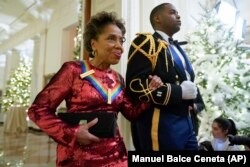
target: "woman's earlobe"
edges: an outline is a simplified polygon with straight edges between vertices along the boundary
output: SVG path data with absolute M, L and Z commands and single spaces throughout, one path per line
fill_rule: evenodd
M 92 50 L 96 50 L 95 46 L 95 42 L 97 42 L 93 39 L 91 39 L 90 43 Z

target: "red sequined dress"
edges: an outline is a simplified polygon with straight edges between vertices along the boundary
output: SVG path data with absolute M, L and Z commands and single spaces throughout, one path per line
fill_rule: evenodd
M 59 167 L 84 167 L 117 166 L 127 166 L 127 152 L 122 138 L 117 127 L 116 137 L 112 138 L 102 138 L 101 142 L 83 146 L 77 143 L 76 136 L 79 126 L 71 127 L 66 124 L 57 117 L 55 113 L 58 106 L 64 99 L 66 102 L 67 112 L 93 112 L 106 111 L 121 112 L 127 119 L 132 120 L 139 116 L 148 106 L 147 104 L 132 101 L 129 97 L 125 95 L 125 89 L 122 77 L 118 73 L 111 69 L 103 70 L 98 69 L 93 66 L 87 61 L 88 66 L 95 71 L 94 76 L 101 84 L 103 88 L 111 88 L 118 84 L 122 83 L 122 89 L 113 100 L 111 104 L 108 104 L 106 100 L 102 97 L 98 91 L 88 80 L 79 78 L 82 71 L 80 62 L 66 62 L 51 80 L 49 84 L 39 93 L 28 111 L 29 118 L 37 124 L 38 126 L 58 143 L 57 150 L 57 158 L 56 165 Z

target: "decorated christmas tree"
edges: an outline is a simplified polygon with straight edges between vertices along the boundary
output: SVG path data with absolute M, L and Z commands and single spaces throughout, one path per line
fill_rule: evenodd
M 206 106 L 206 110 L 200 113 L 199 117 L 200 121 L 199 138 L 200 141 L 211 139 L 211 124 L 215 117 L 222 116 L 233 119 L 240 133 L 246 133 L 250 134 L 250 125 L 249 123 L 250 117 L 250 60 L 246 51 L 241 47 L 242 41 L 236 40 L 233 33 L 233 30 L 224 25 L 218 17 L 216 11 L 207 11 L 199 20 L 197 30 L 189 34 L 187 38 L 189 44 L 186 49 L 194 67 L 194 70 L 196 74 L 196 83 L 198 86 Z
M 30 102 L 30 97 L 31 77 L 31 62 L 27 59 L 22 59 L 20 62 L 19 66 L 17 68 L 10 77 L 9 81 L 8 79 L 6 86 L 7 85 L 6 89 L 1 101 L 2 111 L 8 111 L 10 107 L 15 106 L 28 106 Z

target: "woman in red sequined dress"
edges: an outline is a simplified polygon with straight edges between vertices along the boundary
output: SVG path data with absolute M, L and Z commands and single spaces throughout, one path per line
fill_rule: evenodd
M 117 127 L 115 138 L 99 138 L 88 132 L 88 129 L 98 123 L 98 119 L 94 119 L 88 123 L 75 126 L 69 126 L 56 116 L 56 109 L 63 100 L 66 100 L 67 112 L 90 112 L 111 111 L 116 113 L 120 112 L 129 120 L 135 119 L 148 107 L 148 103 L 142 103 L 133 101 L 126 95 L 125 90 L 124 81 L 120 74 L 110 68 L 110 65 L 114 65 L 118 63 L 123 52 L 123 46 L 125 30 L 123 22 L 115 17 L 114 13 L 101 12 L 91 18 L 90 22 L 86 26 L 84 34 L 84 44 L 85 48 L 93 59 L 80 62 L 66 62 L 55 75 L 44 89 L 39 93 L 28 111 L 29 118 L 37 124 L 38 126 L 58 143 L 57 152 L 57 159 L 56 163 L 57 167 L 78 167 L 123 166 L 127 166 L 127 152 L 122 138 Z M 149 77 L 148 91 L 152 91 L 162 84 L 160 79 L 156 76 Z

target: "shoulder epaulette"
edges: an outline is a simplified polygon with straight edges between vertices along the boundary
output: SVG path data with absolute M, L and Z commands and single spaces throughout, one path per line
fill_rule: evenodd
M 163 48 L 165 51 L 166 47 L 167 49 L 168 43 L 163 40 L 159 39 L 157 40 L 158 44 L 158 46 L 156 49 L 156 43 L 155 45 L 156 40 L 155 39 L 151 33 L 137 33 L 136 36 L 144 35 L 146 38 L 138 44 L 137 44 L 133 41 L 131 45 L 134 47 L 134 51 L 129 55 L 128 63 L 130 61 L 132 57 L 137 53 L 135 52 L 141 52 L 144 56 L 148 58 L 152 65 L 152 69 L 154 70 L 156 65 L 158 56 L 159 54 L 162 50 Z M 146 44 L 148 43 L 149 41 L 149 49 L 147 50 L 143 50 L 142 47 Z M 166 55 L 166 52 L 165 53 Z
M 139 33 L 136 33 L 137 36 L 142 35 L 146 35 L 144 36 L 151 35 L 153 34 L 149 32 L 148 32 L 143 32 Z

